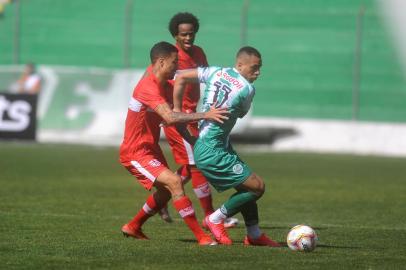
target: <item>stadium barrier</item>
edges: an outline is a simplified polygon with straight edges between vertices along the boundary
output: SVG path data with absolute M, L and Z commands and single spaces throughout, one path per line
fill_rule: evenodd
M 100 145 L 119 145 L 122 139 L 124 125 L 129 99 L 136 84 L 144 71 L 140 69 L 132 70 L 121 70 L 94 68 L 60 67 L 56 66 L 39 66 L 39 72 L 43 80 L 43 87 L 39 95 L 37 112 L 38 124 L 37 138 L 39 142 L 70 143 L 76 143 Z M 232 140 L 250 144 L 260 144 L 257 150 L 274 151 L 304 151 L 402 156 L 406 156 L 406 124 L 400 123 L 388 123 L 366 122 L 346 120 L 332 120 L 277 118 L 271 116 L 261 117 L 255 115 L 255 105 L 254 112 L 251 111 L 243 121 L 239 121 L 232 135 Z M 0 83 L 12 92 L 14 88 L 13 84 L 21 71 L 23 66 L 0 66 Z
M 57 142 L 116 145 L 121 142 L 129 100 L 134 87 L 145 71 L 141 69 L 127 70 L 120 70 L 96 68 L 61 67 L 55 66 L 40 66 L 38 71 L 42 79 L 42 88 L 39 95 L 37 116 L 38 120 L 38 141 L 43 142 Z M 2 66 L 0 70 L 0 83 L 6 87 L 10 93 L 16 90 L 15 82 L 22 70 L 23 66 Z M 239 132 L 243 130 L 249 118 L 250 113 L 247 118 L 239 122 L 234 132 Z

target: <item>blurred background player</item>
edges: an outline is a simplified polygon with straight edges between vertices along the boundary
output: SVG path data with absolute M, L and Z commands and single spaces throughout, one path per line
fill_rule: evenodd
M 221 115 L 228 113 L 224 110 L 213 109 L 205 113 L 184 114 L 180 112 L 174 113 L 165 99 L 167 92 L 172 93 L 173 89 L 168 80 L 173 78 L 177 68 L 177 48 L 168 42 L 159 42 L 153 46 L 150 52 L 151 64 L 148 72 L 139 82 L 135 88 L 129 104 L 125 126 L 124 138 L 120 148 L 120 162 L 148 191 L 154 186 L 157 190 L 148 197 L 144 205 L 133 219 L 122 227 L 122 231 L 125 236 L 129 236 L 139 239 L 149 239 L 141 230 L 143 223 L 166 204 L 172 198 L 174 206 L 195 236 L 200 245 L 208 245 L 217 244 L 200 227 L 190 200 L 184 193 L 182 182 L 179 176 L 168 169 L 168 165 L 159 146 L 160 128 L 161 123 L 171 124 L 184 122 L 195 121 L 202 119 L 221 121 L 228 117 Z
M 207 180 L 201 172 L 196 168 L 193 153 L 193 146 L 182 137 L 174 126 L 166 126 L 164 130 L 167 140 L 170 146 L 175 160 L 177 164 L 181 165 L 177 172 L 185 183 L 191 179 L 193 189 L 206 216 L 214 212 L 212 201 L 211 189 Z M 176 43 L 175 45 L 178 50 L 178 70 L 185 70 L 200 67 L 208 67 L 208 62 L 205 53 L 199 46 L 194 45 L 195 38 L 199 28 L 199 22 L 196 16 L 187 12 L 182 12 L 174 15 L 169 22 L 168 28 Z M 189 113 L 195 112 L 200 98 L 200 83 L 191 83 L 186 86 L 182 104 L 182 112 Z M 188 131 L 194 136 L 198 137 L 198 127 L 197 122 L 187 124 Z M 163 207 L 160 212 L 161 217 L 166 221 L 172 222 L 167 207 Z M 238 219 L 234 218 L 228 218 L 225 222 L 226 227 L 233 227 L 238 224 Z M 202 225 L 206 228 L 204 220 Z
M 27 63 L 24 70 L 17 83 L 18 85 L 18 90 L 17 88 L 18 93 L 25 94 L 37 94 L 40 92 L 41 88 L 41 79 L 40 75 L 36 72 L 36 68 L 34 63 Z
M 240 212 L 244 218 L 247 234 L 244 240 L 244 244 L 278 247 L 280 245 L 269 238 L 261 231 L 258 225 L 259 221 L 257 205 L 256 201 L 262 196 L 265 190 L 265 185 L 262 179 L 252 171 L 239 157 L 232 147 L 229 141 L 229 135 L 238 118 L 243 118 L 248 111 L 255 93 L 255 89 L 252 83 L 258 78 L 262 64 L 261 55 L 255 48 L 246 46 L 240 49 L 236 57 L 236 63 L 234 68 L 209 67 L 188 70 L 177 75 L 174 88 L 174 111 L 180 111 L 182 107 L 182 99 L 187 83 L 206 83 L 203 101 L 203 111 L 207 111 L 212 105 L 221 108 L 226 108 L 230 113 L 229 118 L 222 123 L 214 123 L 203 120 L 200 124 L 199 137 L 194 146 L 194 152 L 196 165 L 204 174 L 212 185 L 220 192 L 234 187 L 237 191 L 220 208 L 205 218 L 206 223 L 218 242 L 227 245 L 233 244 L 224 227 L 224 220 Z

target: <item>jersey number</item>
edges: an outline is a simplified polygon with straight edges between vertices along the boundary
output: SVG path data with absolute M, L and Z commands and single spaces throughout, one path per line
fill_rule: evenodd
M 221 107 L 227 100 L 232 90 L 229 86 L 219 81 L 215 81 L 214 85 L 216 88 L 214 95 L 213 102 L 213 104 L 215 104 L 217 109 L 218 108 Z

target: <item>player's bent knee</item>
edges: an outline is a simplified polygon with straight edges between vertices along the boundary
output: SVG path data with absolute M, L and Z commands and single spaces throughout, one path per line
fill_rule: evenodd
M 262 196 L 265 190 L 265 185 L 262 179 L 254 173 L 250 175 L 246 181 L 244 181 L 241 185 L 237 187 L 237 190 L 244 190 L 249 191 L 253 193 L 257 196 L 258 199 Z
M 262 186 L 258 186 L 255 190 L 251 191 L 255 193 L 255 194 L 258 198 L 258 199 L 262 197 L 265 191 L 265 187 L 264 185 L 260 185 Z
M 263 193 L 264 195 L 265 189 L 265 185 L 262 181 L 262 185 L 260 187 L 258 191 L 258 196 L 261 197 L 262 197 Z
M 265 184 L 264 182 L 258 175 L 254 174 L 252 176 L 255 182 L 253 191 L 257 196 L 259 199 L 264 194 L 265 190 Z
M 172 195 L 175 194 L 182 194 L 183 190 L 182 181 L 180 177 L 169 170 L 167 170 L 160 174 L 156 180 L 157 184 L 163 185 Z

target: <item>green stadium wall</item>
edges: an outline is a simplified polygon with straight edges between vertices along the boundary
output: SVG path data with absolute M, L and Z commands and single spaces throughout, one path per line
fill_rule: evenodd
M 7 5 L 0 21 L 0 65 L 22 64 L 29 61 L 50 66 L 100 67 L 114 70 L 128 67 L 142 69 L 148 65 L 149 50 L 153 43 L 162 40 L 173 40 L 167 29 L 167 23 L 172 15 L 180 11 L 190 11 L 200 18 L 201 28 L 195 43 L 204 48 L 212 65 L 233 65 L 235 52 L 245 43 L 256 47 L 262 52 L 264 65 L 260 79 L 256 82 L 257 92 L 253 113 L 256 117 L 277 117 L 351 120 L 353 116 L 353 76 L 358 14 L 361 6 L 364 7 L 361 62 L 360 72 L 359 121 L 406 122 L 406 83 L 391 40 L 388 34 L 375 1 L 347 0 L 301 0 L 201 1 L 123 1 L 112 1 L 108 0 L 90 1 L 75 0 L 65 1 L 43 0 L 20 1 L 20 28 L 16 29 L 15 21 L 18 14 L 15 3 Z M 125 59 L 126 8 L 128 2 L 133 3 L 129 59 Z M 246 43 L 241 39 L 242 9 L 245 3 L 249 3 L 247 12 Z M 19 32 L 19 50 L 15 51 L 15 32 Z

